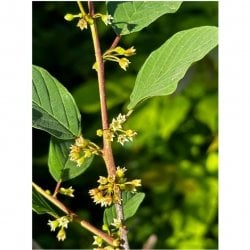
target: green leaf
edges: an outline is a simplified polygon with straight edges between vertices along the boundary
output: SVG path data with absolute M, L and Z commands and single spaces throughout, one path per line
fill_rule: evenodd
M 74 140 L 60 140 L 54 137 L 52 137 L 50 142 L 49 151 L 49 158 L 48 160 L 49 170 L 51 174 L 56 181 L 60 181 L 58 180 L 64 181 L 75 178 L 76 177 L 82 174 L 90 165 L 93 159 L 93 155 L 85 160 L 82 165 L 78 167 L 75 162 L 71 161 L 69 158 L 70 147 L 73 143 L 74 145 Z
M 201 59 L 217 45 L 218 40 L 217 27 L 209 26 L 204 26 L 179 32 L 169 39 L 158 49 L 151 53 L 140 70 L 137 76 L 134 88 L 130 97 L 130 102 L 127 109 L 132 109 L 141 101 L 149 97 L 169 95 L 175 91 L 178 83 L 184 76 L 191 64 Z
M 112 26 L 115 31 L 118 35 L 126 35 L 135 32 L 139 31 L 146 27 L 153 22 L 158 18 L 164 14 L 169 13 L 173 13 L 177 11 L 180 6 L 182 2 L 180 1 L 127 1 L 115 2 L 111 1 L 107 3 L 108 13 L 114 18 L 112 21 Z
M 134 194 L 130 192 L 122 192 L 122 197 L 124 212 L 124 219 L 126 220 L 134 215 L 138 209 L 145 196 L 145 194 L 141 192 L 135 193 Z M 110 225 L 113 221 L 114 218 L 116 218 L 116 214 L 115 207 L 113 204 L 111 207 L 105 209 L 103 219 L 104 224 Z
M 72 139 L 77 136 L 81 134 L 81 123 L 80 125 L 81 118 L 80 113 L 73 98 L 66 88 L 60 83 L 44 69 L 37 66 L 33 66 L 32 71 L 32 108 L 33 118 L 32 116 L 33 127 L 39 129 L 43 130 L 58 138 L 63 139 Z
M 33 187 L 32 188 L 32 207 L 33 211 L 34 211 L 38 214 L 44 214 L 46 213 L 52 215 L 54 217 L 58 217 L 58 215 L 57 213 L 43 196 Z

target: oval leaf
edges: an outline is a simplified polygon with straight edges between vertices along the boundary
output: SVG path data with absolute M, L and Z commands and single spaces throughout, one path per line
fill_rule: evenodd
M 58 217 L 58 213 L 52 207 L 46 199 L 33 187 L 32 188 L 32 207 L 33 211 L 34 211 L 38 214 L 44 214 L 46 213 L 51 215 L 55 217 Z
M 134 194 L 130 192 L 122 192 L 122 197 L 124 212 L 124 218 L 125 220 L 131 217 L 135 214 L 139 207 L 145 196 L 145 194 L 141 192 L 135 193 Z M 113 204 L 111 207 L 105 209 L 103 219 L 104 224 L 110 225 L 113 221 L 114 218 L 116 218 L 116 214 L 115 207 Z
M 32 73 L 32 117 L 33 127 L 39 129 L 43 130 L 58 138 L 63 139 L 72 139 L 76 136 L 80 135 L 81 131 L 80 119 L 81 119 L 80 113 L 75 102 L 73 98 L 66 88 L 60 83 L 44 69 L 37 66 L 33 66 Z
M 167 95 L 172 93 L 176 90 L 178 82 L 183 78 L 186 72 L 191 65 L 193 63 L 201 59 L 218 44 L 218 40 L 217 27 L 209 26 L 204 26 L 179 32 L 169 39 L 158 49 L 151 53 L 140 70 L 137 76 L 134 88 L 130 97 L 130 102 L 127 109 L 132 109 L 141 101 L 150 97 Z
M 113 17 L 112 26 L 115 31 L 118 35 L 125 35 L 142 30 L 145 26 L 146 27 L 153 22 L 158 18 L 164 14 L 169 13 L 173 13 L 177 11 L 181 4 L 181 1 L 165 1 L 167 2 L 161 1 L 130 1 L 112 2 L 112 1 L 107 3 L 108 13 Z
M 49 151 L 49 156 L 48 160 L 49 170 L 51 174 L 56 181 L 60 181 L 58 180 L 64 181 L 75 178 L 76 177 L 82 174 L 90 165 L 93 159 L 93 156 L 86 159 L 86 160 L 81 166 L 77 166 L 75 162 L 71 161 L 69 158 L 70 147 L 73 143 L 74 145 L 74 140 L 60 140 L 54 137 L 52 137 L 50 142 Z

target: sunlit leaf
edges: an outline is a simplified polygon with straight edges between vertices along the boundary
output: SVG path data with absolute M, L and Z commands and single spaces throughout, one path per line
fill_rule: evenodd
M 176 33 L 176 34 L 169 39 L 158 49 L 151 53 L 140 70 L 137 76 L 134 88 L 130 97 L 130 102 L 127 109 L 132 109 L 140 102 L 150 97 L 168 95 L 172 93 L 176 90 L 178 82 L 183 78 L 186 72 L 191 65 L 193 63 L 201 59 L 217 45 L 218 40 L 217 27 L 206 26 L 194 28 Z
M 173 13 L 177 11 L 180 6 L 182 2 L 180 1 L 111 1 L 107 3 L 108 13 L 114 18 L 112 22 L 112 26 L 117 34 L 122 35 L 126 35 L 135 32 L 137 32 L 146 27 L 153 22 L 158 18 L 164 14 L 169 13 Z
M 33 66 L 32 71 L 32 110 L 33 118 L 32 116 L 33 127 L 39 129 L 43 130 L 58 138 L 63 139 L 71 139 L 81 134 L 81 126 L 80 122 L 81 118 L 79 111 L 73 98 L 66 88 L 60 83 L 44 69 L 37 66 Z

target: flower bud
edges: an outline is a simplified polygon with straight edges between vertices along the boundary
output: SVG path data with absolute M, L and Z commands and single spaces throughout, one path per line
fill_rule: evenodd
M 125 49 L 123 49 L 123 48 L 119 46 L 114 49 L 114 51 L 118 53 L 120 55 L 124 55 Z
M 67 188 L 67 189 L 62 187 L 59 189 L 59 193 L 60 193 L 67 196 L 74 197 L 74 193 L 73 195 L 74 189 L 71 187 Z
M 130 56 L 135 55 L 136 48 L 135 50 L 133 46 L 131 48 L 127 49 L 124 53 L 125 56 Z
M 100 138 L 103 134 L 103 130 L 102 129 L 98 129 L 96 132 L 97 136 L 100 136 Z
M 73 15 L 69 13 L 65 15 L 64 18 L 64 19 L 68 21 L 72 21 L 74 19 L 74 15 Z

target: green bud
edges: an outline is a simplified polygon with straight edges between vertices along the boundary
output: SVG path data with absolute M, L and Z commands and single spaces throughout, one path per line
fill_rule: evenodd
M 74 15 L 73 15 L 69 13 L 65 15 L 64 18 L 64 19 L 68 21 L 72 21 L 74 19 Z
M 102 230 L 108 232 L 109 232 L 109 228 L 107 224 L 103 224 L 105 225 L 102 225 Z
M 121 47 L 119 46 L 115 48 L 114 51 L 118 53 L 120 55 L 124 55 L 125 51 L 126 50 Z
M 97 136 L 100 136 L 100 138 L 103 134 L 103 130 L 102 129 L 98 129 L 96 132 Z

